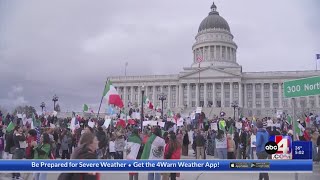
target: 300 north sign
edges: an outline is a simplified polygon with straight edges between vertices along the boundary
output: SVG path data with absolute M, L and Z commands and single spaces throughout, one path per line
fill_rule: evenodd
M 320 76 L 316 77 L 313 77 L 295 80 L 288 81 L 284 82 L 284 97 L 288 98 L 299 97 L 316 95 L 320 94 Z

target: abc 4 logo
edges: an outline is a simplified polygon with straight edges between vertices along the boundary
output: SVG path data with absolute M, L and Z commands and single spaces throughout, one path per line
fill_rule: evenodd
M 270 141 L 265 144 L 265 150 L 268 154 L 272 155 L 273 154 L 288 154 L 292 153 L 290 151 L 290 147 L 288 145 L 287 140 L 283 140 L 281 141 L 277 144 L 276 142 Z
M 276 154 L 276 153 L 278 150 L 278 146 L 275 142 L 271 141 L 270 141 L 266 143 L 265 146 L 265 151 L 269 154 Z

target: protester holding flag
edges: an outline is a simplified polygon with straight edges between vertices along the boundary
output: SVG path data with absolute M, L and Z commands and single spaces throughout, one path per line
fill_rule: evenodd
M 49 159 L 51 150 L 50 139 L 49 135 L 47 133 L 43 133 L 41 137 L 41 142 L 38 146 L 37 144 L 34 140 L 32 143 L 32 146 L 34 146 L 34 159 Z M 34 176 L 35 180 L 46 180 L 47 178 L 47 173 L 35 173 Z
M 143 149 L 141 137 L 140 139 L 138 129 L 133 129 L 133 130 L 132 134 L 128 137 L 128 140 L 126 146 L 127 159 L 129 160 L 133 160 L 140 159 L 142 154 Z M 129 173 L 129 180 L 138 180 L 138 173 Z
M 5 145 L 5 149 L 6 157 L 7 159 L 11 159 L 15 149 L 13 138 L 14 129 L 14 125 L 12 121 L 11 121 L 7 127 L 6 131 L 5 142 L 6 142 Z
M 161 138 L 161 129 L 157 128 L 155 128 L 154 130 L 153 128 L 153 133 L 148 139 L 145 145 L 144 146 L 143 152 L 141 158 L 142 159 L 149 159 L 151 160 L 164 159 L 164 150 L 165 142 L 163 138 Z M 160 173 L 149 173 L 148 176 L 148 180 L 160 180 L 161 176 L 160 177 Z

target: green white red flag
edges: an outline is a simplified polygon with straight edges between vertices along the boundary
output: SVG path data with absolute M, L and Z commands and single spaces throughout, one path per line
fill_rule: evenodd
M 147 108 L 152 109 L 153 109 L 154 106 L 153 105 L 149 98 L 146 96 L 144 96 L 144 104 L 145 104 Z
M 112 84 L 113 83 L 109 80 L 105 86 L 103 94 L 103 96 L 107 101 L 110 104 L 112 104 L 120 108 L 123 108 L 124 106 L 123 102 L 119 94 L 115 88 Z

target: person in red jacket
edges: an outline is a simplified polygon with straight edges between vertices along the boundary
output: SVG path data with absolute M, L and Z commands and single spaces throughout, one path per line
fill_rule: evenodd
M 181 147 L 178 141 L 177 140 L 175 133 L 171 131 L 169 134 L 169 142 L 166 144 L 164 152 L 165 159 L 180 159 L 181 155 Z M 178 173 L 171 173 L 170 176 L 171 180 L 176 180 L 177 174 Z
M 37 141 L 37 134 L 36 130 L 32 129 L 28 131 L 28 135 L 26 141 L 27 145 L 28 145 L 26 149 L 26 159 L 33 159 L 34 157 L 33 158 L 34 152 L 33 153 L 34 149 L 33 151 L 34 146 L 33 148 L 32 143 Z

